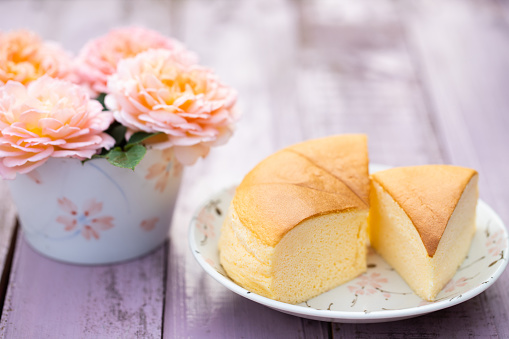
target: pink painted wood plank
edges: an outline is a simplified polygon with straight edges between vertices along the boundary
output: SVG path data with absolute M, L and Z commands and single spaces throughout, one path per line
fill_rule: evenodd
M 338 133 L 365 133 L 369 136 L 370 162 L 389 165 L 413 165 L 442 161 L 442 157 L 434 128 L 431 123 L 425 99 L 420 90 L 420 82 L 407 47 L 397 10 L 392 1 L 347 1 L 341 2 L 316 1 L 302 3 L 300 10 L 302 21 L 302 50 L 296 98 L 299 102 L 299 116 L 305 129 L 306 139 Z
M 173 35 L 172 26 L 172 7 L 171 0 L 134 0 L 130 1 L 118 0 L 107 0 L 103 1 L 89 0 L 74 0 L 70 1 L 48 0 L 42 3 L 28 0 L 18 0 L 14 1 L 1 1 L 0 5 L 1 13 L 5 15 L 0 24 L 0 30 L 6 30 L 24 28 L 36 31 L 44 38 L 56 41 L 73 53 L 77 53 L 82 46 L 90 39 L 106 33 L 111 29 L 119 26 L 134 25 L 141 25 L 158 30 L 164 34 Z
M 449 161 L 478 169 L 480 173 L 480 196 L 498 212 L 507 225 L 509 221 L 509 184 L 507 180 L 509 168 L 509 119 L 507 113 L 509 109 L 509 97 L 506 93 L 509 83 L 509 37 L 508 19 L 496 1 L 477 2 L 448 0 L 434 6 L 424 1 L 415 2 L 415 7 L 403 8 L 408 15 L 405 20 L 417 59 L 423 69 L 423 80 L 433 101 L 436 124 Z M 457 315 L 464 319 L 451 328 L 451 332 L 488 336 L 509 337 L 509 271 L 506 271 L 493 286 L 470 303 L 471 307 L 453 308 L 462 311 Z M 486 323 L 477 321 L 486 316 Z
M 0 338 L 161 338 L 162 320 L 165 287 L 163 280 L 167 249 L 167 244 L 156 251 L 138 260 L 120 264 L 90 267 L 64 264 L 45 258 L 31 249 L 21 238 L 18 242 L 6 300 L 0 325 Z
M 468 57 L 464 57 L 465 50 L 460 43 L 466 40 L 463 36 L 467 23 L 472 35 L 479 27 L 472 13 L 461 27 L 455 27 L 451 16 L 471 6 L 457 0 L 455 9 L 433 2 L 419 2 L 400 6 L 394 1 L 362 1 L 337 3 L 325 1 L 304 4 L 301 11 L 304 19 L 304 48 L 308 49 L 307 67 L 303 73 L 306 80 L 298 83 L 307 84 L 299 98 L 306 98 L 304 108 L 309 107 L 302 115 L 308 120 L 309 132 L 327 134 L 333 131 L 364 131 L 370 135 L 371 161 L 400 165 L 440 162 L 463 164 L 487 147 L 487 143 L 471 139 L 470 129 L 484 130 L 479 136 L 487 134 L 487 124 L 479 114 L 469 120 L 460 109 L 452 113 L 435 109 L 435 99 L 441 104 L 446 96 L 448 104 L 458 104 L 456 94 L 446 90 L 452 86 L 449 80 L 444 83 L 444 70 L 453 68 L 459 85 L 463 82 L 463 89 L 473 84 L 465 84 L 462 75 L 471 69 L 464 61 L 480 55 L 469 49 Z M 383 324 L 333 324 L 333 336 L 338 338 L 433 337 L 451 338 L 505 336 L 504 328 L 507 321 L 506 303 L 497 307 L 495 300 L 500 294 L 493 288 L 482 296 L 452 308 L 413 319 Z M 430 80 L 445 92 L 429 92 L 429 84 L 422 75 L 426 70 L 414 54 L 414 43 L 420 44 L 422 51 L 441 56 L 425 62 L 436 62 Z M 491 67 L 492 74 L 483 74 L 496 83 L 507 81 L 499 61 Z M 506 166 L 503 149 L 509 142 L 503 142 L 494 147 L 499 148 L 492 156 L 500 155 L 498 169 Z M 502 139 L 502 126 L 491 128 L 491 139 Z M 477 91 L 493 93 L 506 86 L 499 85 L 482 89 L 477 85 Z M 499 108 L 505 112 L 509 107 L 495 93 Z M 501 111 L 490 116 L 491 121 L 502 123 Z M 507 38 L 507 33 L 490 31 L 482 33 L 500 34 L 500 39 Z M 491 38 L 483 46 L 498 49 Z M 476 94 L 469 90 L 468 102 L 476 101 Z M 409 35 L 405 23 L 414 28 L 415 35 Z M 429 28 L 438 20 L 442 20 L 442 27 Z M 449 147 L 452 142 L 461 156 L 451 156 L 456 150 Z M 426 41 L 413 41 L 420 35 L 425 35 Z M 485 6 L 478 4 L 477 12 L 482 12 Z M 459 120 L 463 124 L 455 124 L 448 120 Z M 473 150 L 464 147 L 476 143 Z M 432 28 L 436 34 L 427 35 Z M 454 39 L 449 34 L 457 34 Z M 440 54 L 444 48 L 446 55 Z
M 451 308 L 415 318 L 393 322 L 386 323 L 366 324 L 335 324 L 333 327 L 333 338 L 364 338 L 368 339 L 373 338 L 482 338 L 502 338 L 502 336 L 498 336 L 495 326 L 495 321 L 488 312 L 486 314 L 486 303 L 479 298 L 475 298 Z
M 293 134 L 289 126 L 288 132 L 281 138 L 279 126 L 273 122 L 277 118 L 273 110 L 277 107 L 284 107 L 288 97 L 277 86 L 288 83 L 291 66 L 288 59 L 293 57 L 295 45 L 290 41 L 295 41 L 297 31 L 296 14 L 293 3 L 288 1 L 248 1 L 222 2 L 187 1 L 174 3 L 177 21 L 174 32 L 199 54 L 202 62 L 214 68 L 223 81 L 239 91 L 239 107 L 244 114 L 235 134 L 227 145 L 212 150 L 207 158 L 186 170 L 171 234 L 164 330 L 164 338 L 289 338 L 328 337 L 329 327 L 327 323 L 306 320 L 277 312 L 248 300 L 231 292 L 207 275 L 195 261 L 189 249 L 187 238 L 187 228 L 194 212 L 209 195 L 240 181 L 247 171 L 263 158 L 285 144 L 298 141 L 300 136 Z M 294 122 L 291 126 L 299 126 L 296 118 Z M 288 114 L 293 112 L 287 104 Z
M 505 201 L 509 200 L 508 184 L 498 178 L 503 178 L 509 169 L 508 133 L 509 119 L 507 112 L 509 105 L 509 99 L 505 89 L 509 87 L 509 28 L 503 12 L 491 2 L 459 1 L 444 1 L 439 8 L 421 2 L 416 8 L 407 10 L 409 15 L 407 23 L 417 58 L 423 69 L 423 78 L 430 94 L 443 144 L 450 161 L 479 169 L 482 187 L 481 196 L 496 208 L 505 221 L 509 221 L 509 210 Z M 458 56 L 458 49 L 463 52 Z M 437 16 L 438 11 L 443 14 Z

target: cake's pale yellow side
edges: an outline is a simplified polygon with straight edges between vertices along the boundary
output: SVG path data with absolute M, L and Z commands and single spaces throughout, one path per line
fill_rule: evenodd
M 352 210 L 344 212 L 335 213 L 314 217 L 303 222 L 286 234 L 276 247 L 273 262 L 273 274 L 272 289 L 275 293 L 276 299 L 292 303 L 299 303 L 316 296 L 352 279 L 366 271 L 367 229 L 367 211 Z
M 369 220 L 371 246 L 395 269 L 414 291 L 418 295 L 425 300 L 432 301 L 454 275 L 466 256 L 468 252 L 475 229 L 475 214 L 477 199 L 477 174 L 468 183 L 455 204 L 455 208 L 451 213 L 434 255 L 430 256 L 415 225 L 406 212 L 381 185 L 373 180 L 370 196 L 371 206 Z
M 274 251 L 274 247 L 267 245 L 261 241 L 247 228 L 242 225 L 232 205 L 231 204 L 222 227 L 218 247 L 219 245 L 220 262 L 230 278 L 243 287 L 250 291 L 266 297 L 272 298 L 271 286 L 272 276 L 272 269 L 271 265 Z
M 369 221 L 370 243 L 373 248 L 397 271 L 414 291 L 420 296 L 425 299 L 427 298 L 428 283 L 431 279 L 431 275 L 428 256 L 425 248 L 416 229 L 406 214 L 396 202 L 384 190 L 379 184 L 373 181 L 370 193 L 370 210 Z
M 461 265 L 468 254 L 476 229 L 476 210 L 478 198 L 478 175 L 474 175 L 467 185 L 452 215 L 449 220 L 447 227 L 441 239 L 436 252 L 432 259 L 434 268 L 433 273 L 433 278 L 436 283 L 434 291 L 436 296 L 455 274 L 457 270 Z
M 357 276 L 366 270 L 367 214 L 367 209 L 346 211 L 317 216 L 304 221 L 287 233 L 276 246 L 272 247 L 259 240 L 250 230 L 241 223 L 231 205 L 227 216 L 227 220 L 223 225 L 219 246 L 221 263 L 228 274 L 236 283 L 253 292 L 272 299 L 294 304 L 307 300 L 333 288 Z

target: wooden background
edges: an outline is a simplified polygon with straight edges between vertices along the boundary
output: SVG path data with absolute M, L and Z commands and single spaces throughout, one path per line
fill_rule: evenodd
M 193 211 L 211 194 L 238 181 L 261 159 L 280 148 L 305 139 L 347 132 L 361 132 L 369 134 L 371 162 L 392 165 L 447 163 L 476 168 L 481 173 L 480 196 L 509 223 L 509 2 L 502 0 L 425 0 L 407 1 L 373 0 L 330 1 L 264 0 L 257 1 L 179 0 L 48 0 L 40 1 L 0 0 L 0 30 L 28 27 L 76 52 L 89 39 L 120 25 L 142 24 L 179 39 L 200 55 L 202 63 L 214 68 L 223 81 L 238 89 L 243 117 L 234 136 L 227 145 L 213 150 L 208 158 L 187 169 L 175 213 L 169 242 L 157 251 L 136 261 L 110 266 L 84 267 L 61 264 L 42 257 L 30 249 L 16 230 L 14 212 L 4 183 L 0 182 L 0 299 L 3 304 L 0 331 L 1 338 L 435 338 L 509 338 L 509 270 L 485 293 L 457 306 L 409 320 L 377 324 L 333 324 L 303 319 L 279 313 L 238 296 L 220 285 L 202 271 L 188 249 L 187 230 Z

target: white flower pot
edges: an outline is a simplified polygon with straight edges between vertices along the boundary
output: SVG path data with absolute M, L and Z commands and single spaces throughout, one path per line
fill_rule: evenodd
M 104 159 L 95 159 L 82 164 L 78 159 L 62 158 L 51 158 L 43 165 L 25 175 L 17 175 L 16 179 L 8 182 L 17 210 L 25 238 L 34 249 L 48 257 L 62 261 L 80 264 L 105 264 L 136 258 L 153 250 L 165 242 L 167 237 L 181 180 L 182 166 L 174 159 L 173 152 L 169 150 L 149 150 L 134 171 L 113 166 Z

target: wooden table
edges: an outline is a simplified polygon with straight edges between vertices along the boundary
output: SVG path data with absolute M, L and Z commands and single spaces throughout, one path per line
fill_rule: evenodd
M 509 274 L 508 270 L 487 292 L 457 306 L 413 319 L 379 324 L 334 324 L 298 318 L 271 310 L 230 292 L 203 272 L 188 249 L 187 230 L 193 211 L 211 194 L 238 181 L 259 161 L 279 148 L 306 139 L 340 133 L 362 132 L 369 134 L 371 162 L 399 165 L 447 163 L 472 167 L 480 171 L 480 196 L 509 223 L 509 1 L 440 0 L 395 1 L 385 0 L 319 1 L 265 0 L 261 1 L 151 0 L 74 0 L 18 1 L 0 0 L 0 30 L 28 27 L 76 52 L 88 39 L 104 33 L 114 26 L 137 23 L 156 29 L 183 41 L 200 55 L 202 63 L 214 68 L 224 81 L 239 90 L 243 117 L 234 136 L 227 145 L 213 150 L 209 157 L 186 170 L 168 242 L 162 248 L 138 260 L 116 265 L 89 267 L 66 265 L 42 257 L 28 247 L 16 225 L 14 210 L 4 183 L 0 184 L 0 300 L 3 304 L 0 331 L 1 338 L 350 338 L 424 338 L 509 337 Z

